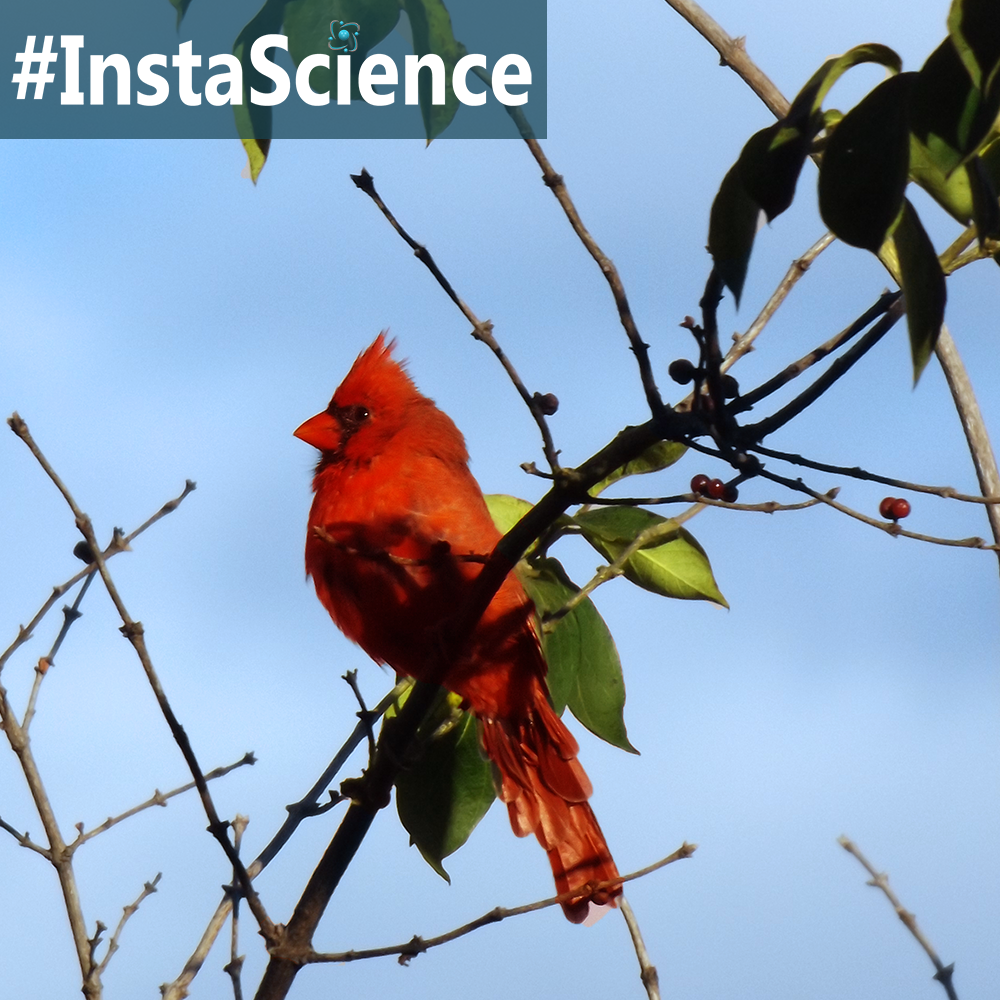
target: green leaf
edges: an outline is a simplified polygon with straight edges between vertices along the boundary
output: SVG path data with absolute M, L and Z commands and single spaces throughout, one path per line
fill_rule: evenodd
M 732 293 L 737 307 L 741 297 L 753 244 L 761 219 L 761 207 L 751 196 L 743 183 L 738 164 L 732 166 L 725 176 L 712 204 L 708 238 L 708 247 L 718 273 Z
M 463 845 L 488 810 L 495 797 L 491 768 L 481 753 L 477 723 L 472 713 L 464 712 L 457 724 L 442 735 L 432 738 L 415 764 L 402 770 L 396 784 L 397 810 L 401 821 L 423 857 L 440 876 L 450 881 L 441 861 Z
M 555 710 L 560 714 L 567 705 L 576 718 L 594 734 L 612 745 L 633 753 L 638 753 L 628 740 L 623 714 L 626 695 L 621 665 L 612 636 L 592 601 L 587 597 L 556 623 L 553 631 L 542 631 L 543 649 L 548 666 L 548 685 Z M 518 576 L 535 605 L 540 616 L 560 610 L 580 589 L 570 581 L 558 560 L 550 557 L 518 565 Z
M 965 165 L 961 164 L 949 174 L 940 165 L 930 151 L 915 135 L 911 133 L 909 177 L 930 194 L 951 216 L 964 225 L 968 224 L 973 214 L 973 201 L 969 175 Z
M 455 64 L 466 52 L 465 47 L 455 39 L 448 11 L 441 0 L 400 0 L 411 24 L 415 54 L 420 57 L 430 53 L 440 56 L 444 64 L 445 78 L 445 103 L 439 106 L 432 103 L 430 75 L 428 70 L 421 71 L 418 77 L 418 92 L 421 112 L 428 144 L 450 124 L 460 104 L 452 86 L 452 75 Z
M 998 200 L 997 189 L 989 170 L 983 160 L 977 156 L 973 156 L 963 167 L 967 173 L 971 187 L 973 206 L 973 216 L 976 224 L 979 241 L 982 246 L 986 238 L 1000 239 L 1000 204 Z
M 788 123 L 799 126 L 813 118 L 819 111 L 828 92 L 844 72 L 856 65 L 872 62 L 885 66 L 894 74 L 901 71 L 902 61 L 899 55 L 889 47 L 876 43 L 857 45 L 840 56 L 828 59 L 806 84 L 795 98 L 785 119 Z
M 192 0 L 170 0 L 171 5 L 176 9 L 177 13 L 176 27 L 179 29 L 181 23 Z
M 987 137 L 1000 110 L 1000 86 L 987 98 L 972 82 L 951 40 L 946 39 L 931 55 L 920 70 L 912 101 L 910 126 L 916 139 L 926 148 L 927 156 L 939 170 L 948 176 L 976 152 Z
M 616 469 L 590 490 L 591 496 L 597 496 L 610 485 L 625 477 L 646 474 L 662 470 L 676 463 L 687 452 L 687 446 L 677 442 L 661 441 L 647 448 L 641 455 Z
M 574 518 L 589 542 L 609 561 L 616 561 L 641 532 L 655 529 L 656 537 L 630 555 L 622 567 L 624 576 L 639 587 L 664 596 L 682 599 L 701 599 L 729 607 L 715 581 L 707 555 L 691 534 L 672 521 L 641 508 L 622 506 L 613 506 L 579 513 Z
M 917 78 L 916 73 L 905 73 L 890 78 L 876 87 L 843 118 L 831 135 L 822 159 L 819 178 L 819 206 L 824 223 L 844 242 L 876 252 L 881 246 L 889 229 L 898 216 L 908 178 L 910 149 L 908 106 Z
M 892 72 L 900 72 L 901 60 L 893 50 L 878 44 L 859 45 L 840 56 L 827 61 L 799 93 L 785 118 L 752 136 L 745 145 L 737 162 L 726 175 L 713 202 L 710 219 L 708 246 L 717 271 L 739 305 L 755 236 L 759 227 L 761 210 L 770 221 L 786 209 L 793 200 L 799 174 L 814 138 L 828 123 L 821 112 L 822 101 L 837 79 L 848 69 L 861 63 L 874 62 L 887 66 Z
M 951 41 L 974 86 L 982 92 L 988 91 L 996 85 L 1000 61 L 1000 18 L 995 0 L 952 0 L 947 21 Z
M 252 89 L 268 92 L 271 81 L 257 70 L 251 63 L 250 53 L 253 42 L 263 34 L 280 33 L 285 0 L 267 0 L 254 17 L 245 25 L 234 43 L 233 54 L 242 64 L 242 104 L 232 105 L 238 134 L 247 153 L 251 179 L 255 185 L 266 160 L 271 142 L 273 121 L 271 107 L 253 104 L 250 98 Z
M 915 210 L 908 200 L 904 200 L 903 209 L 890 238 L 898 257 L 901 282 L 906 301 L 908 329 L 914 369 L 914 384 L 918 381 L 934 349 L 943 322 L 947 295 L 944 277 L 934 248 Z
M 525 500 L 508 495 L 496 494 L 484 495 L 490 515 L 499 531 L 504 534 L 511 530 L 518 521 L 531 510 L 533 505 Z
M 798 178 L 815 134 L 814 130 L 803 131 L 781 121 L 755 134 L 745 145 L 737 163 L 744 186 L 749 194 L 765 213 L 769 222 L 787 209 L 793 200 Z

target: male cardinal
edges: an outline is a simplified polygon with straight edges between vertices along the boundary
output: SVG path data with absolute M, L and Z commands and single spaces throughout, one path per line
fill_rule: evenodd
M 319 598 L 339 628 L 379 663 L 388 663 L 398 674 L 436 682 L 460 696 L 477 717 L 482 747 L 493 766 L 498 796 L 506 803 L 515 835 L 534 834 L 548 854 L 558 894 L 575 893 L 562 907 L 570 922 L 584 922 L 593 904 L 613 904 L 621 885 L 594 889 L 593 884 L 618 879 L 618 872 L 588 800 L 592 786 L 577 758 L 578 744 L 550 705 L 545 678 L 546 670 L 529 598 L 513 574 L 508 575 L 456 659 L 441 668 L 442 635 L 467 598 L 487 556 L 501 537 L 488 512 L 480 488 L 470 472 L 464 438 L 450 418 L 419 392 L 382 334 L 358 358 L 325 410 L 300 425 L 294 435 L 321 451 L 313 482 L 315 495 L 309 516 L 305 561 Z

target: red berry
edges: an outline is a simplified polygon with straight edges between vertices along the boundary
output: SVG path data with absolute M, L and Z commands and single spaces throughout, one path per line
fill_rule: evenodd
M 905 518 L 910 514 L 911 508 L 910 503 L 904 499 L 895 499 L 892 505 L 891 514 L 893 520 L 897 520 Z
M 893 507 L 896 502 L 896 498 L 886 496 L 881 502 L 879 506 L 879 512 L 882 517 L 886 519 L 894 519 Z
M 723 498 L 725 490 L 725 484 L 719 479 L 711 479 L 707 485 L 705 492 L 710 498 L 718 500 Z
M 739 494 L 738 488 L 734 485 L 730 484 L 726 484 L 724 487 L 721 498 L 728 503 L 734 503 L 738 500 Z
M 704 474 L 697 474 L 692 479 L 690 483 L 691 492 L 698 495 L 704 495 L 710 481 L 708 476 Z

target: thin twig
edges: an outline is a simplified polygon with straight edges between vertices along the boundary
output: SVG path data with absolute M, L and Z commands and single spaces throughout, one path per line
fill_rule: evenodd
M 639 963 L 640 969 L 640 977 L 650 1000 L 660 1000 L 659 982 L 656 968 L 652 963 L 644 942 L 637 919 L 626 897 L 623 895 L 619 897 L 618 902 L 630 933 Z
M 404 944 L 371 949 L 334 953 L 309 953 L 303 960 L 308 963 L 341 963 L 385 957 L 398 956 L 401 964 L 405 964 L 415 956 L 457 939 L 483 927 L 503 920 L 557 905 L 579 895 L 579 889 L 570 892 L 512 908 L 496 907 L 480 917 L 456 929 L 432 938 L 423 938 L 416 936 Z M 653 864 L 633 873 L 604 882 L 596 883 L 593 888 L 617 886 L 629 881 L 641 878 L 674 862 L 690 858 L 697 849 L 697 845 L 685 843 L 670 855 Z
M 101 997 L 101 985 L 93 955 L 93 945 L 87 935 L 86 924 L 72 862 L 30 745 L 28 736 L 20 725 L 4 687 L 0 684 L 0 726 L 6 734 L 9 744 L 18 759 L 48 841 L 48 858 L 56 871 L 59 881 L 81 972 L 82 992 L 87 1000 Z
M 260 854 L 246 869 L 252 880 L 273 860 L 288 841 L 305 818 L 317 815 L 326 810 L 329 806 L 318 806 L 318 800 L 357 747 L 365 738 L 366 726 L 359 722 L 331 762 L 303 798 L 286 808 L 289 815 L 279 830 Z M 233 909 L 233 896 L 228 891 L 219 903 L 202 936 L 179 976 L 161 989 L 162 1000 L 180 1000 L 188 995 L 188 988 L 201 969 L 217 937 Z M 411 683 L 406 681 L 398 683 L 381 701 L 371 713 L 381 715 L 398 699 L 400 692 Z
M 379 716 L 368 710 L 357 682 L 357 670 L 349 670 L 342 677 L 350 687 L 359 705 L 359 711 L 355 714 L 366 728 L 369 748 L 368 762 L 370 767 L 375 756 L 376 744 L 374 732 L 374 722 Z
M 592 497 L 589 501 L 589 506 L 652 506 L 679 503 L 697 504 L 703 507 L 716 507 L 745 512 L 757 512 L 769 514 L 802 510 L 814 507 L 822 501 L 809 500 L 793 504 L 783 504 L 776 501 L 768 501 L 752 504 L 717 500 L 704 496 L 690 493 L 671 496 L 655 497 L 636 497 L 620 498 Z M 826 495 L 835 497 L 840 489 L 835 488 Z
M 823 503 L 853 518 L 878 529 L 894 537 L 903 537 L 944 546 L 971 548 L 996 551 L 1000 545 L 987 543 L 983 538 L 976 536 L 960 539 L 954 539 L 928 535 L 909 531 L 901 527 L 898 522 L 888 522 L 871 517 L 838 502 L 830 493 L 821 494 L 810 488 L 800 479 L 794 480 L 778 475 L 765 468 L 760 468 L 758 475 L 797 491 L 818 499 Z
M 33 842 L 27 832 L 23 834 L 16 829 L 1 818 L 0 819 L 0 828 L 10 834 L 21 846 L 33 851 L 50 861 L 52 860 L 51 851 Z
M 867 884 L 881 890 L 894 908 L 898 917 L 925 951 L 935 967 L 936 971 L 933 978 L 940 982 L 950 1000 L 958 1000 L 953 983 L 954 962 L 946 967 L 941 961 L 932 945 L 920 929 L 913 914 L 905 909 L 889 885 L 888 875 L 877 871 L 852 841 L 847 836 L 840 836 L 837 841 L 847 852 L 853 855 L 872 877 Z
M 245 957 L 239 954 L 239 909 L 240 899 L 237 895 L 233 901 L 231 933 L 230 960 L 223 970 L 230 976 L 235 1000 L 242 1000 L 243 996 L 241 975 Z M 242 836 L 249 822 L 249 818 L 238 813 L 232 822 L 234 837 L 234 845 L 238 853 L 241 846 Z
M 669 409 L 664 402 L 657 386 L 649 358 L 648 346 L 643 340 L 636 325 L 622 280 L 613 262 L 602 250 L 584 224 L 567 189 L 563 176 L 555 171 L 533 133 L 526 134 L 522 133 L 522 137 L 542 171 L 542 182 L 550 189 L 562 208 L 571 226 L 588 252 L 597 264 L 609 285 L 621 323 L 638 364 L 641 380 L 647 403 L 654 419 L 660 420 Z
M 721 65 L 731 67 L 758 96 L 776 118 L 782 118 L 787 114 L 790 104 L 777 87 L 747 55 L 744 37 L 736 38 L 729 36 L 719 24 L 696 3 L 686 0 L 665 0 L 676 11 L 718 51 Z
M 724 373 L 741 357 L 751 350 L 754 342 L 788 296 L 795 285 L 819 255 L 824 250 L 836 239 L 831 232 L 827 232 L 796 260 L 792 264 L 761 311 L 744 334 L 735 338 L 733 344 L 722 363 L 721 369 Z
M 796 454 L 784 452 L 761 445 L 754 445 L 751 450 L 763 455 L 819 471 L 845 476 L 864 481 L 870 481 L 904 490 L 934 495 L 967 503 L 994 505 L 1000 504 L 1000 494 L 986 497 L 973 494 L 961 493 L 951 486 L 935 486 L 906 481 L 869 472 L 859 467 L 844 467 L 815 461 Z
M 935 350 L 954 400 L 973 460 L 981 490 L 984 496 L 995 496 L 1000 494 L 1000 474 L 985 422 L 968 375 L 947 325 L 942 325 Z M 986 508 L 994 540 L 1000 544 L 1000 506 L 992 505 Z M 997 551 L 1000 560 L 1000 546 Z
M 493 325 L 490 320 L 480 321 L 467 304 L 458 295 L 436 263 L 427 248 L 413 239 L 397 220 L 376 190 L 372 175 L 363 167 L 361 173 L 350 177 L 356 186 L 371 198 L 390 224 L 413 251 L 415 255 L 428 269 L 473 327 L 473 336 L 488 346 L 500 362 L 514 386 L 527 406 L 542 436 L 544 454 L 554 474 L 559 470 L 558 456 L 547 421 L 540 395 L 530 393 L 510 360 L 493 334 Z
M 744 394 L 730 404 L 730 412 L 737 413 L 751 409 L 756 403 L 770 395 L 832 353 L 863 330 L 876 319 L 885 314 L 900 297 L 901 292 L 884 293 L 875 304 L 843 330 L 756 388 Z
M 103 974 L 111 958 L 119 948 L 119 940 L 125 925 L 138 909 L 143 900 L 156 891 L 163 873 L 158 873 L 153 880 L 145 883 L 142 891 L 133 903 L 126 905 L 123 909 L 123 913 L 116 928 L 109 941 L 107 951 L 103 959 L 97 967 L 98 976 Z
M 220 844 L 239 875 L 240 889 L 244 894 L 265 938 L 270 938 L 274 932 L 274 927 L 255 892 L 228 835 L 228 825 L 220 820 L 200 766 L 186 733 L 174 714 L 145 645 L 143 625 L 130 616 L 117 590 L 98 545 L 90 519 L 81 509 L 66 486 L 38 447 L 24 421 L 15 413 L 9 420 L 11 427 L 29 449 L 60 492 L 73 513 L 77 525 L 93 554 L 106 589 L 123 623 L 121 630 L 131 643 L 139 659 L 163 715 L 196 783 L 209 823 L 209 831 Z
M 804 391 L 779 410 L 755 424 L 746 425 L 739 430 L 740 439 L 749 446 L 763 440 L 768 435 L 779 429 L 811 405 L 834 384 L 877 343 L 898 321 L 904 313 L 903 299 L 897 298 L 889 307 L 879 321 L 875 323 L 867 333 L 853 344 L 845 353 L 836 358 L 827 370 L 821 375 Z
M 16 640 L 0 656 L 0 672 L 9 658 L 22 644 L 30 639 L 34 630 L 58 599 L 82 579 L 88 578 L 98 571 L 96 563 L 92 563 L 64 583 L 53 588 L 53 592 L 26 626 L 20 626 Z M 195 482 L 187 479 L 184 489 L 180 495 L 164 504 L 159 510 L 123 539 L 124 545 L 119 548 L 110 545 L 103 558 L 108 559 L 120 552 L 128 549 L 129 543 L 164 516 L 174 510 L 197 487 Z M 7 421 L 13 427 L 14 419 L 20 420 L 16 413 Z
M 170 799 L 196 788 L 196 782 L 191 782 L 165 793 L 155 790 L 151 798 L 114 817 L 110 817 L 98 826 L 84 833 L 82 823 L 76 824 L 80 835 L 66 848 L 72 852 L 86 842 L 125 820 L 153 806 L 165 807 Z M 256 764 L 256 758 L 252 752 L 248 752 L 243 758 L 229 765 L 220 767 L 208 772 L 204 775 L 206 782 L 219 778 L 242 766 Z

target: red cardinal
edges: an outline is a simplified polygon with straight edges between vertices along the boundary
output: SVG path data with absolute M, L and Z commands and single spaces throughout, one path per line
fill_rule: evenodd
M 420 393 L 402 366 L 391 357 L 395 342 L 385 343 L 384 332 L 356 361 L 325 410 L 303 423 L 294 434 L 321 452 L 313 483 L 314 494 L 304 555 L 319 598 L 339 628 L 379 663 L 388 663 L 398 674 L 434 681 L 459 695 L 477 717 L 483 749 L 494 766 L 500 799 L 507 804 L 511 825 L 518 837 L 533 832 L 549 856 L 558 893 L 580 890 L 563 908 L 569 921 L 584 922 L 592 903 L 611 904 L 622 888 L 592 890 L 590 884 L 618 878 L 618 872 L 588 800 L 592 786 L 576 757 L 579 745 L 550 706 L 545 679 L 546 666 L 533 620 L 533 606 L 514 574 L 508 576 L 485 612 L 459 658 L 440 675 L 441 634 L 466 599 L 486 557 L 501 537 L 489 514 L 480 489 L 469 470 L 465 440 L 451 419 Z

